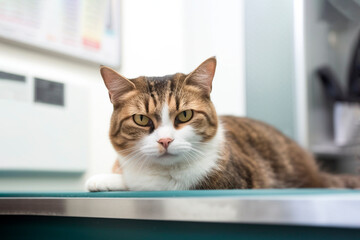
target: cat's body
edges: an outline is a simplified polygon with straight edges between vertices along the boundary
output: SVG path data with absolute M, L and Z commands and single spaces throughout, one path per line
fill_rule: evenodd
M 219 161 L 220 170 L 214 171 L 208 175 L 207 179 L 194 187 L 197 189 L 226 189 L 237 188 L 241 189 L 248 188 L 304 188 L 343 187 L 353 188 L 360 187 L 360 176 L 333 175 L 321 172 L 313 156 L 303 149 L 296 143 L 284 135 L 274 128 L 264 123 L 252 119 L 229 116 L 219 117 L 225 129 L 225 140 L 226 144 L 223 148 Z
M 211 85 L 215 71 L 216 59 L 211 57 L 190 74 L 177 74 L 156 78 L 144 77 L 128 80 L 105 66 L 101 70 L 102 76 L 109 91 L 110 98 L 114 106 L 110 130 L 110 139 L 119 156 L 113 169 L 113 174 L 98 175 L 88 180 L 87 187 L 89 191 L 127 190 L 176 190 L 199 189 L 241 189 L 250 188 L 347 187 L 351 188 L 360 187 L 360 176 L 334 176 L 321 172 L 312 156 L 291 140 L 272 127 L 252 119 L 228 116 L 218 117 L 210 99 Z

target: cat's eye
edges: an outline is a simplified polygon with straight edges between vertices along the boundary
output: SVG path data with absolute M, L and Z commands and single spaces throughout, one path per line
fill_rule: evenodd
M 184 111 L 177 115 L 176 119 L 181 123 L 184 123 L 190 121 L 193 116 L 193 111 L 191 110 L 188 110 Z
M 134 116 L 133 114 L 133 118 L 134 122 L 140 126 L 149 126 L 151 125 L 151 121 L 147 116 L 139 114 L 135 114 Z

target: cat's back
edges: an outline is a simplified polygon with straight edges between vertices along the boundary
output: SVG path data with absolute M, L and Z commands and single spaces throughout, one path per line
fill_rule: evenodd
M 254 145 L 254 147 L 258 147 L 264 143 L 265 141 L 290 143 L 294 142 L 275 128 L 263 122 L 253 119 L 245 117 L 227 116 L 220 116 L 220 121 L 225 131 L 225 135 L 228 140 L 232 140 L 236 143 L 237 142 L 245 142 L 250 145 Z
M 287 166 L 286 168 L 293 168 L 300 162 L 310 157 L 308 153 L 294 141 L 275 128 L 263 122 L 249 118 L 244 117 L 226 116 L 221 116 L 220 121 L 224 129 L 225 135 L 226 147 L 227 151 L 230 151 L 239 158 L 244 155 L 248 156 L 250 159 L 255 160 L 272 162 L 273 167 L 276 165 Z

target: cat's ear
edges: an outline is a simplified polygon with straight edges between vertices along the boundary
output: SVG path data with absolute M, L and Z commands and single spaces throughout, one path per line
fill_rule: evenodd
M 110 68 L 105 66 L 101 66 L 100 68 L 100 72 L 106 86 L 109 92 L 109 96 L 112 103 L 114 104 L 123 95 L 135 89 L 136 88 L 135 84 L 123 76 L 118 73 L 114 70 Z
M 212 88 L 212 82 L 215 74 L 216 64 L 216 59 L 215 57 L 211 57 L 202 63 L 193 71 L 188 75 L 184 81 L 184 83 L 188 85 L 192 85 L 197 87 L 204 91 L 208 95 L 210 95 Z

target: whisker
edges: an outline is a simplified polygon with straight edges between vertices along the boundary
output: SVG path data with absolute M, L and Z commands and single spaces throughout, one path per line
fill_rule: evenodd
M 132 152 L 131 157 L 128 157 L 124 158 L 122 163 L 120 167 L 124 167 L 128 165 L 129 164 L 133 164 L 137 162 L 133 160 L 135 159 L 139 159 L 138 157 L 142 156 L 142 153 L 139 151 L 138 151 L 133 153 Z
M 148 158 L 149 157 L 146 157 L 142 159 L 142 163 L 139 169 L 138 170 L 140 173 L 141 171 L 146 165 L 148 161 L 147 162 Z
M 191 156 L 186 155 L 190 153 L 188 151 L 187 153 L 183 153 L 185 154 L 183 155 L 189 167 L 191 165 L 191 161 L 189 160 L 192 160 L 188 158 L 190 157 L 191 159 Z
M 205 156 L 205 154 L 201 151 L 200 150 L 193 147 L 192 149 L 191 147 L 191 150 L 203 156 Z

